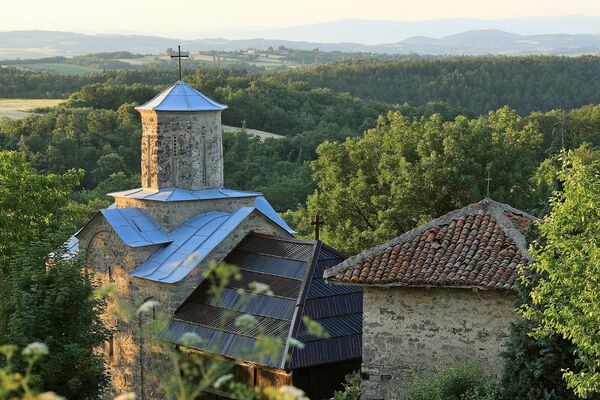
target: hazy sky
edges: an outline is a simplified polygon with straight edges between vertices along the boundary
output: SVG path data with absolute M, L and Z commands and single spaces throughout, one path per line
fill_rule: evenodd
M 206 33 L 219 33 L 238 30 L 275 28 L 348 18 L 396 20 L 409 21 L 443 18 L 473 18 L 490 19 L 529 16 L 584 15 L 600 15 L 600 0 L 393 0 L 188 0 L 0 0 L 1 19 L 0 31 L 37 29 L 64 30 L 83 32 L 106 32 L 155 34 L 185 37 L 199 37 Z

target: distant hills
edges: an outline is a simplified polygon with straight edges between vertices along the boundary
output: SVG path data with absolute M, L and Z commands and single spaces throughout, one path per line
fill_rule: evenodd
M 163 54 L 167 48 L 172 48 L 179 44 L 187 51 L 193 52 L 217 50 L 222 51 L 233 51 L 251 48 L 264 49 L 281 46 L 302 50 L 309 50 L 355 52 L 398 54 L 465 55 L 525 55 L 529 54 L 562 55 L 600 54 L 600 32 L 595 34 L 546 34 L 524 35 L 498 30 L 483 29 L 468 31 L 436 38 L 428 35 L 412 36 L 396 42 L 385 42 L 386 36 L 382 35 L 382 44 L 365 44 L 354 42 L 325 42 L 297 41 L 274 39 L 237 39 L 210 38 L 191 40 L 183 40 L 152 36 L 134 35 L 91 35 L 68 32 L 46 31 L 22 31 L 0 32 L 0 59 L 35 58 L 54 56 L 68 56 L 101 52 L 124 51 L 146 54 Z
M 400 42 L 414 36 L 422 36 L 438 38 L 475 30 L 499 30 L 524 35 L 559 34 L 600 34 L 600 17 L 590 16 L 570 15 L 572 16 L 529 17 L 485 20 L 460 18 L 417 21 L 402 21 L 347 19 L 292 27 L 266 30 L 221 32 L 220 36 L 233 39 L 259 37 L 263 38 L 284 40 L 334 43 L 341 42 L 350 42 L 371 45 Z

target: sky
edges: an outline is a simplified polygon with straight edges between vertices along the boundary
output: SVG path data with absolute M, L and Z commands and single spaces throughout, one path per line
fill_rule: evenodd
M 412 21 L 446 18 L 466 18 L 491 19 L 533 16 L 582 15 L 600 16 L 600 0 L 417 0 L 232 0 L 57 0 L 0 0 L 1 19 L 0 31 L 38 29 L 71 31 L 87 33 L 135 33 L 187 38 L 196 38 L 209 34 L 217 34 L 294 26 L 349 18 L 362 19 Z

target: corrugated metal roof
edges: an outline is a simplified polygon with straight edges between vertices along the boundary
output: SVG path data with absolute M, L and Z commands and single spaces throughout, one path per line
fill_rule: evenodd
M 195 332 L 204 339 L 196 348 L 221 354 L 230 357 L 278 368 L 292 369 L 351 359 L 360 358 L 360 336 L 362 329 L 362 292 L 359 288 L 345 287 L 342 292 L 330 292 L 323 288 L 322 271 L 332 263 L 338 263 L 343 259 L 340 254 L 315 242 L 281 238 L 258 234 L 250 234 L 226 257 L 225 262 L 240 266 L 241 280 L 230 282 L 219 299 L 214 298 L 207 280 L 188 298 L 175 314 L 165 332 L 175 343 L 182 343 L 179 339 L 186 331 Z M 289 345 L 282 346 L 278 355 L 269 360 L 257 359 L 252 348 L 260 334 L 284 341 L 291 337 L 296 337 L 305 343 L 305 350 L 292 349 Z M 329 338 L 318 338 L 310 336 L 301 322 L 305 314 L 321 323 L 329 334 Z M 244 331 L 234 325 L 234 319 L 245 313 L 254 316 L 258 322 L 258 326 L 250 331 Z M 247 301 L 242 298 L 250 294 L 249 286 L 252 281 L 268 284 L 272 294 L 253 294 Z M 312 292 L 316 293 L 309 300 L 307 295 Z M 323 256 L 319 253 L 323 248 Z
M 254 211 L 254 207 L 243 207 L 231 214 L 223 212 L 210 212 L 192 218 L 174 230 L 169 236 L 172 241 L 169 245 L 159 250 L 130 274 L 134 276 L 159 282 L 170 283 L 178 282 L 186 276 L 244 220 Z
M 167 235 L 143 209 L 131 207 L 126 208 L 109 208 L 100 210 L 101 213 L 124 243 L 131 247 L 138 247 L 152 245 L 169 243 L 171 240 Z
M 151 100 L 135 108 L 138 110 L 173 111 L 221 111 L 228 107 L 211 99 L 182 81 L 179 81 L 164 90 Z

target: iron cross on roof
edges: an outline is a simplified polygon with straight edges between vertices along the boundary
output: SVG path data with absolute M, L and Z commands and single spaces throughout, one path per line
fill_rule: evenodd
M 485 179 L 487 182 L 486 197 L 489 198 L 490 196 L 490 183 L 492 179 L 491 176 L 489 169 L 487 172 L 487 178 Z
M 181 59 L 183 58 L 187 58 L 190 56 L 186 55 L 182 55 L 181 52 L 181 47 L 182 46 L 178 45 L 178 54 L 176 55 L 171 55 L 171 58 L 176 58 L 178 59 L 179 69 L 179 81 L 183 80 L 182 79 L 182 74 Z
M 314 227 L 314 240 L 320 240 L 320 229 L 325 223 L 325 221 L 321 219 L 320 215 L 316 214 L 315 218 L 311 223 Z

